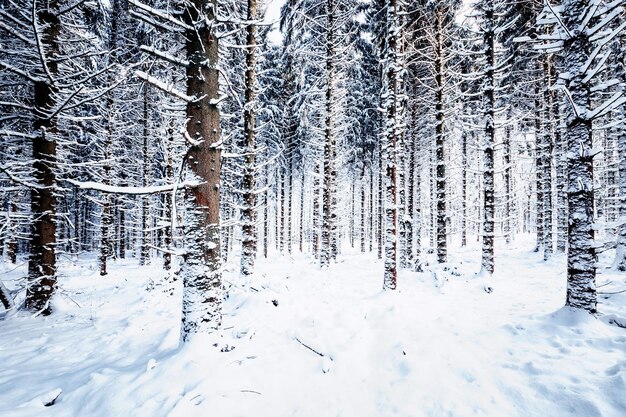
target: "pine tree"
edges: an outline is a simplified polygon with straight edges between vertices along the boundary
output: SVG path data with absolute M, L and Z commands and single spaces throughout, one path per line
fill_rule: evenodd
M 568 280 L 566 306 L 583 309 L 591 313 L 596 313 L 597 299 L 595 285 L 596 268 L 595 264 L 596 252 L 594 238 L 594 168 L 593 159 L 596 154 L 593 145 L 593 121 L 626 102 L 621 91 L 616 91 L 608 98 L 593 106 L 598 93 L 612 88 L 614 84 L 598 78 L 605 69 L 606 60 L 611 52 L 605 48 L 626 26 L 626 21 L 618 20 L 623 15 L 622 4 L 618 1 L 605 4 L 586 0 L 566 0 L 560 9 L 547 5 L 538 19 L 538 24 L 552 26 L 552 33 L 540 39 L 547 39 L 548 43 L 538 46 L 542 50 L 559 53 L 568 68 L 559 74 L 560 87 L 564 93 L 565 101 L 562 106 L 565 113 L 566 127 L 564 132 L 568 153 L 568 173 L 567 188 L 569 217 L 567 267 Z M 617 25 L 610 26 L 617 20 Z

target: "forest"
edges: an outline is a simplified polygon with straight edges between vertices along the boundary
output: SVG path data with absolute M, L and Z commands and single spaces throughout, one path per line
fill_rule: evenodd
M 457 416 L 625 416 L 626 405 L 626 2 L 617 0 L 270 0 L 0 0 L 0 334 L 0 415 L 13 416 Z

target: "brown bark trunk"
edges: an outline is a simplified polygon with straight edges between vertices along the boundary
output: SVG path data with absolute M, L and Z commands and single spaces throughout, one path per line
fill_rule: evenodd
M 57 119 L 45 117 L 54 111 L 56 104 L 57 88 L 52 80 L 45 79 L 34 83 L 34 130 L 38 133 L 32 143 L 32 152 L 34 176 L 38 188 L 31 188 L 31 211 L 33 218 L 31 225 L 29 269 L 29 284 L 26 295 L 25 306 L 28 310 L 35 311 L 47 315 L 52 313 L 49 302 L 56 288 L 56 220 L 56 199 L 55 195 L 56 177 L 54 170 L 57 146 L 56 138 L 57 130 Z M 57 1 L 50 1 L 47 9 L 38 11 L 35 17 L 42 28 L 42 42 L 47 48 L 41 53 L 47 53 L 47 57 L 42 57 L 42 61 L 47 62 L 48 72 L 52 77 L 56 76 L 58 65 L 54 58 L 59 51 L 58 41 L 61 25 L 59 18 L 54 12 L 57 6 Z

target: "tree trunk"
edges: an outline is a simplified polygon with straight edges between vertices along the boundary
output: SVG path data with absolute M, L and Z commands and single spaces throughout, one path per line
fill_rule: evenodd
M 300 189 L 299 216 L 299 252 L 302 253 L 304 252 L 304 232 L 305 228 L 304 223 L 305 216 L 304 218 L 305 209 L 304 211 L 305 203 L 305 170 L 303 166 L 302 169 L 300 181 L 301 185 Z
M 335 147 L 335 122 L 334 118 L 335 96 L 334 86 L 335 80 L 335 53 L 334 49 L 335 35 L 335 5 L 334 0 L 327 0 L 327 23 L 326 56 L 326 114 L 325 127 L 323 191 L 322 205 L 323 211 L 321 241 L 320 262 L 321 266 L 328 266 L 331 260 L 335 257 L 336 253 L 335 228 L 335 217 L 334 206 L 335 192 L 334 169 Z
M 312 242 L 313 248 L 312 248 L 315 258 L 319 258 L 320 254 L 320 206 L 321 182 L 319 177 L 321 167 L 319 161 L 315 161 L 315 165 L 313 179 L 313 191 L 312 224 Z
M 481 265 L 482 271 L 491 275 L 494 271 L 494 220 L 495 216 L 494 181 L 494 164 L 495 126 L 495 45 L 494 10 L 490 7 L 485 10 L 485 25 L 484 46 L 486 62 L 485 67 L 484 110 L 485 129 L 483 143 L 483 192 L 484 196 L 483 205 L 483 227 L 482 260 Z
M 173 207 L 175 200 L 175 196 L 172 192 L 165 195 L 165 219 L 168 224 L 165 228 L 164 233 L 164 243 L 167 250 L 163 256 L 163 264 L 165 270 L 171 270 L 172 256 L 171 251 L 173 243 L 173 226 L 176 220 L 172 217 L 174 212 Z M 174 155 L 174 122 L 173 118 L 170 118 L 167 132 L 166 167 L 166 171 L 165 173 L 167 182 L 172 184 L 175 180 L 174 175 L 173 159 Z
M 148 145 L 149 137 L 149 89 L 148 85 L 144 85 L 143 91 L 142 122 L 142 155 L 143 159 L 142 164 L 142 186 L 146 187 L 148 183 L 149 167 Z M 150 232 L 148 231 L 149 201 L 150 196 L 141 196 L 141 229 L 140 234 L 141 238 L 140 255 L 140 265 L 148 265 L 150 254 L 149 250 Z
M 9 205 L 10 213 L 9 219 L 10 223 L 10 229 L 9 227 L 10 234 L 9 238 L 7 242 L 7 256 L 10 263 L 15 264 L 17 263 L 18 246 L 18 242 L 16 237 L 18 233 L 18 223 L 15 217 L 18 210 L 17 203 L 18 195 L 10 196 L 10 201 Z
M 503 160 L 504 166 L 503 179 L 505 187 L 505 203 L 504 207 L 503 232 L 507 245 L 511 243 L 512 239 L 512 226 L 511 228 L 512 220 L 512 208 L 511 208 L 513 199 L 511 183 L 512 179 L 511 172 L 511 166 L 512 162 L 511 157 L 511 138 L 512 126 L 508 123 L 505 127 L 505 132 L 503 140 Z M 508 111 L 508 118 L 509 122 L 512 118 L 512 112 Z
M 467 246 L 467 214 L 468 216 L 467 207 L 467 173 L 469 166 L 468 167 L 467 148 L 467 133 L 464 131 L 461 138 L 462 142 L 462 147 L 461 154 L 462 160 L 461 164 L 462 176 L 461 185 L 462 183 L 461 196 L 461 246 L 463 247 Z
M 619 198 L 619 203 L 618 208 L 619 212 L 618 221 L 616 254 L 613 265 L 615 270 L 622 271 L 626 271 L 626 105 L 621 108 L 622 121 L 618 133 L 618 142 L 617 146 L 618 158 Z
M 399 94 L 401 84 L 399 70 L 400 66 L 400 45 L 398 38 L 400 28 L 398 24 L 399 19 L 398 0 L 388 0 L 387 7 L 387 46 L 385 67 L 386 75 L 386 133 L 386 150 L 385 154 L 386 164 L 386 197 L 385 246 L 384 289 L 395 290 L 397 285 L 397 264 L 398 216 L 398 172 L 398 144 L 401 134 L 400 130 L 401 114 Z
M 567 142 L 563 139 L 564 125 L 564 118 L 562 112 L 562 107 L 556 97 L 553 99 L 555 108 L 554 112 L 557 116 L 558 121 L 555 127 L 556 161 L 557 212 L 557 242 L 556 249 L 558 253 L 565 253 L 567 249 L 568 217 L 567 208 L 568 210 L 567 195 Z M 555 92 L 552 93 L 556 96 Z
M 568 145 L 568 182 L 567 187 L 569 212 L 568 217 L 567 292 L 566 305 L 586 310 L 591 313 L 596 313 L 597 298 L 595 284 L 596 270 L 595 266 L 596 254 L 594 242 L 594 210 L 592 121 L 579 115 L 570 103 L 564 103 L 566 122 L 565 138 Z M 582 68 L 585 66 L 592 47 L 589 36 L 584 33 L 565 42 L 563 53 L 570 77 L 564 78 L 564 85 L 577 109 L 587 109 L 591 107 L 590 85 Z M 563 23 L 568 27 L 576 27 L 581 24 L 582 17 L 587 7 L 587 2 L 580 0 L 566 0 L 563 6 Z
M 255 140 L 255 104 L 256 96 L 255 92 L 256 82 L 256 25 L 249 23 L 246 28 L 247 33 L 246 46 L 245 101 L 244 114 L 245 162 L 245 171 L 243 181 L 244 192 L 243 196 L 244 206 L 242 212 L 242 240 L 241 275 L 251 275 L 254 271 L 254 267 L 257 249 L 256 230 L 256 198 L 255 189 L 256 185 L 255 174 L 256 169 Z M 247 0 L 247 20 L 251 22 L 257 20 L 257 0 Z
M 544 170 L 543 177 L 543 199 L 544 213 L 543 217 L 544 221 L 544 260 L 548 260 L 552 255 L 553 251 L 552 222 L 553 209 L 552 208 L 552 157 L 555 126 L 554 120 L 553 105 L 552 101 L 553 97 L 549 88 L 544 86 L 544 93 L 543 97 L 544 105 L 544 124 L 543 156 L 542 169 Z M 545 86 L 552 86 L 552 63 L 550 57 L 545 57 L 544 62 Z
M 360 225 L 359 229 L 360 241 L 360 252 L 365 254 L 366 248 L 366 230 L 367 232 L 366 223 L 366 166 L 367 165 L 363 164 L 361 172 L 361 177 L 359 182 L 360 188 Z
M 214 23 L 217 0 L 191 0 L 183 15 L 185 22 L 194 28 L 186 33 L 187 66 L 187 94 L 196 98 L 187 104 L 186 110 L 188 135 L 194 143 L 188 150 L 185 159 L 189 177 L 200 182 L 188 191 L 187 232 L 188 244 L 183 266 L 183 309 L 181 335 L 183 342 L 191 339 L 194 334 L 210 332 L 221 325 L 221 306 L 220 203 L 221 147 L 214 145 L 220 143 L 220 112 L 217 104 L 219 91 L 218 44 Z
M 370 174 L 369 179 L 369 229 L 369 252 L 373 251 L 374 242 L 376 234 L 375 229 L 375 223 L 374 200 L 374 193 L 375 173 L 374 169 L 373 164 L 370 164 L 370 168 L 369 170 Z
M 445 97 L 444 93 L 445 83 L 445 50 L 444 46 L 442 14 L 441 10 L 436 10 L 435 15 L 437 28 L 436 29 L 436 53 L 435 62 L 436 74 L 435 78 L 436 88 L 436 107 L 435 112 L 436 122 L 435 126 L 436 166 L 436 243 L 437 259 L 439 263 L 445 263 L 447 260 L 447 242 L 446 219 L 446 181 L 445 158 L 444 152 L 445 146 L 445 124 L 444 117 Z
M 535 90 L 535 99 L 534 103 L 535 117 L 535 163 L 536 191 L 536 237 L 537 235 L 535 252 L 539 252 L 543 246 L 545 237 L 544 228 L 544 194 L 543 190 L 544 182 L 544 170 L 543 166 L 544 160 L 544 135 L 543 131 L 545 123 L 542 123 L 542 100 L 540 87 L 536 85 Z
M 45 116 L 55 112 L 57 105 L 57 86 L 49 79 L 43 78 L 34 83 L 34 119 L 33 126 L 37 134 L 32 143 L 33 174 L 38 188 L 31 188 L 31 232 L 30 236 L 29 279 L 25 303 L 26 309 L 47 315 L 52 312 L 49 302 L 56 288 L 56 194 L 56 176 L 55 171 L 57 144 L 56 140 L 57 130 L 57 118 Z M 39 52 L 47 55 L 41 60 L 47 63 L 48 72 L 53 78 L 57 75 L 58 67 L 57 55 L 59 51 L 59 40 L 61 23 L 57 14 L 58 2 L 53 0 L 42 6 L 33 17 L 37 21 L 41 31 L 41 42 L 47 48 L 41 48 Z

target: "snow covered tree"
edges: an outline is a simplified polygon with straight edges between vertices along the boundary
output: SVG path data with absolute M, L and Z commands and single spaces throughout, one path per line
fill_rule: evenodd
M 20 147 L 18 152 L 25 160 L 5 161 L 0 170 L 13 183 L 30 190 L 29 277 L 25 307 L 37 313 L 48 314 L 52 311 L 49 302 L 56 288 L 57 230 L 59 222 L 57 210 L 59 199 L 59 185 L 62 180 L 58 160 L 65 157 L 72 138 L 66 132 L 70 126 L 77 124 L 75 111 L 94 99 L 97 93 L 86 87 L 91 83 L 101 83 L 103 71 L 95 66 L 93 58 L 98 54 L 93 45 L 93 31 L 87 25 L 86 16 L 97 14 L 97 5 L 90 3 L 80 3 L 70 7 L 59 1 L 40 2 L 21 0 L 0 3 L 0 30 L 3 47 L 0 53 L 0 69 L 13 77 L 12 86 L 2 96 L 0 105 L 8 116 L 0 119 L 1 139 Z M 25 165 L 31 165 L 27 171 Z
M 184 2 L 181 9 L 168 12 L 131 0 L 134 16 L 171 35 L 178 33 L 184 35 L 185 57 L 178 57 L 145 45 L 142 49 L 150 54 L 185 70 L 186 76 L 186 93 L 178 90 L 176 85 L 167 84 L 144 71 L 137 71 L 136 75 L 155 87 L 172 95 L 186 103 L 186 125 L 184 135 L 189 146 L 184 159 L 188 188 L 186 192 L 186 214 L 185 233 L 187 240 L 182 270 L 183 284 L 183 308 L 181 337 L 184 342 L 190 339 L 196 334 L 209 332 L 221 325 L 221 275 L 220 222 L 221 142 L 219 79 L 218 65 L 219 51 L 217 0 L 193 0 Z
M 594 240 L 594 174 L 593 159 L 598 152 L 593 145 L 593 121 L 622 105 L 626 100 L 621 90 L 614 91 L 608 98 L 601 98 L 600 93 L 609 94 L 618 82 L 603 80 L 600 76 L 606 69 L 606 62 L 610 54 L 607 46 L 626 26 L 621 1 L 606 2 L 598 0 L 565 0 L 561 7 L 554 7 L 548 2 L 536 23 L 546 25 L 552 28 L 552 32 L 546 35 L 539 35 L 538 39 L 546 42 L 536 48 L 546 51 L 558 53 L 568 67 L 559 73 L 559 85 L 565 98 L 562 106 L 565 116 L 564 138 L 567 142 L 568 160 L 568 170 L 567 191 L 569 216 L 568 220 L 567 289 L 566 305 L 595 313 L 597 301 L 595 284 L 596 270 L 596 246 Z
M 399 162 L 399 154 L 405 151 L 401 148 L 404 122 L 405 100 L 403 77 L 405 69 L 404 65 L 403 36 L 402 26 L 403 6 L 402 0 L 389 0 L 385 3 L 386 23 L 383 68 L 384 79 L 382 100 L 386 114 L 383 154 L 386 166 L 385 189 L 385 252 L 384 288 L 394 290 L 397 284 L 399 220 L 398 210 L 403 201 L 398 201 L 399 187 L 398 170 L 404 168 Z

